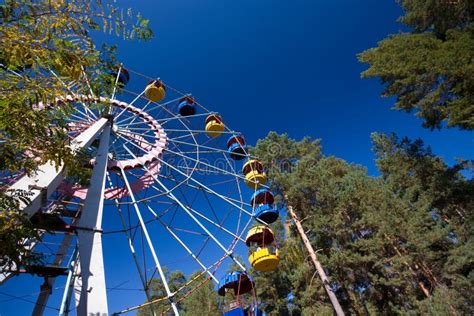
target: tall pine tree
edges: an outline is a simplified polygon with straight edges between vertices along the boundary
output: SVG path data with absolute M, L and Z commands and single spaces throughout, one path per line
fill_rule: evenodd
M 384 96 L 393 96 L 397 98 L 394 108 L 408 112 L 416 111 L 416 115 L 424 120 L 423 126 L 429 128 L 441 128 L 445 122 L 448 127 L 457 127 L 470 130 L 474 129 L 474 2 L 470 0 L 398 0 L 406 13 L 399 20 L 409 27 L 412 31 L 392 35 L 378 43 L 378 47 L 367 50 L 359 55 L 359 60 L 369 65 L 368 69 L 362 73 L 362 77 L 379 77 L 385 85 Z
M 368 176 L 365 169 L 334 157 L 322 155 L 319 141 L 312 141 L 306 138 L 299 142 L 289 139 L 287 135 L 270 133 L 266 139 L 259 141 L 254 151 L 266 164 L 273 191 L 287 195 L 299 217 L 331 281 L 331 285 L 346 312 L 352 314 L 385 314 L 417 312 L 464 313 L 473 310 L 467 289 L 472 283 L 471 268 L 472 244 L 470 227 L 472 204 L 472 181 L 465 178 L 461 172 L 466 166 L 465 162 L 453 167 L 446 166 L 441 158 L 435 156 L 419 141 L 399 140 L 393 136 L 373 134 L 373 142 L 381 177 Z M 260 298 L 267 296 L 271 303 L 265 306 L 266 312 L 277 311 L 284 314 L 318 315 L 332 313 L 331 306 L 298 237 L 290 224 L 282 247 L 283 259 L 277 272 L 259 275 L 258 287 L 264 284 Z M 289 282 L 291 287 L 279 286 Z

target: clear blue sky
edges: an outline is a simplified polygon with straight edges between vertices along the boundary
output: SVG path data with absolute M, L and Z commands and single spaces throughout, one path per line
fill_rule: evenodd
M 367 66 L 357 63 L 356 54 L 371 47 L 389 34 L 397 32 L 403 27 L 395 21 L 402 12 L 394 1 L 369 0 L 365 1 L 345 0 L 320 1 L 316 0 L 301 1 L 259 0 L 224 1 L 210 0 L 194 0 L 148 1 L 118 1 L 121 6 L 130 6 L 150 19 L 156 37 L 149 42 L 125 42 L 112 38 L 106 38 L 109 43 L 118 43 L 120 60 L 128 67 L 154 77 L 159 77 L 172 86 L 192 93 L 203 104 L 212 110 L 219 111 L 231 128 L 242 131 L 251 145 L 266 136 L 269 131 L 286 132 L 296 139 L 308 136 L 322 139 L 324 152 L 367 167 L 370 174 L 377 175 L 369 136 L 371 132 L 392 132 L 412 138 L 420 137 L 451 164 L 456 157 L 474 158 L 473 134 L 454 129 L 435 131 L 423 129 L 420 120 L 412 115 L 391 110 L 393 100 L 379 97 L 382 87 L 377 80 L 360 80 L 360 73 Z M 1 287 L 0 291 L 18 295 L 36 292 L 41 281 L 30 278 L 17 279 Z M 33 306 L 29 303 L 16 300 L 5 302 L 8 297 L 0 294 L 0 315 L 27 315 Z M 141 302 L 142 296 L 132 291 L 112 291 L 109 298 L 110 311 L 114 311 L 121 306 L 128 306 L 123 302 Z M 108 272 L 110 277 L 136 272 L 123 270 L 126 265 L 118 264 Z M 108 249 L 106 256 L 112 261 L 130 254 L 120 255 Z M 107 237 L 111 245 L 122 236 Z M 50 303 L 54 305 L 59 300 L 56 296 Z M 56 311 L 50 310 L 45 315 L 55 315 Z M 136 282 L 124 286 L 137 287 Z M 36 298 L 28 295 L 27 300 Z
M 327 1 L 309 0 L 281 1 L 271 0 L 227 1 L 132 1 L 126 2 L 149 17 L 156 37 L 149 43 L 130 42 L 120 46 L 119 56 L 132 68 L 161 77 L 175 87 L 191 92 L 204 104 L 221 113 L 232 127 L 242 131 L 251 143 L 266 136 L 269 131 L 286 132 L 295 140 L 307 135 L 321 139 L 325 153 L 338 156 L 352 162 L 367 166 L 370 174 L 377 174 L 369 136 L 372 131 L 394 133 L 412 138 L 421 138 L 451 164 L 454 157 L 472 158 L 474 153 L 473 134 L 453 129 L 432 132 L 421 127 L 422 122 L 413 115 L 391 110 L 394 100 L 380 97 L 382 87 L 378 80 L 360 79 L 360 73 L 367 67 L 357 61 L 356 54 L 371 47 L 389 34 L 397 33 L 403 26 L 395 21 L 403 13 L 395 1 L 367 1 L 343 0 Z

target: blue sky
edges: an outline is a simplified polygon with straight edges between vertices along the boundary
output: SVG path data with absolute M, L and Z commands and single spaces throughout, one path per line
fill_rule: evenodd
M 119 44 L 118 56 L 125 66 L 153 77 L 159 77 L 167 83 L 183 91 L 190 92 L 205 106 L 222 114 L 226 124 L 243 133 L 250 144 L 266 136 L 269 131 L 286 132 L 293 138 L 299 139 L 305 136 L 322 139 L 324 152 L 367 167 L 370 174 L 377 175 L 370 140 L 370 132 L 394 133 L 412 138 L 420 137 L 451 164 L 456 157 L 473 158 L 473 134 L 453 129 L 430 131 L 421 127 L 422 122 L 413 115 L 391 110 L 393 99 L 381 98 L 382 85 L 375 79 L 360 79 L 360 74 L 367 66 L 358 63 L 356 54 L 371 47 L 389 34 L 398 32 L 403 27 L 395 21 L 402 12 L 394 1 L 366 0 L 301 1 L 259 0 L 224 1 L 210 0 L 191 1 L 187 0 L 149 1 L 119 1 L 119 5 L 141 11 L 150 21 L 156 37 L 148 42 L 125 42 L 108 36 L 106 42 Z M 0 288 L 0 315 L 25 315 L 31 312 L 32 304 L 16 300 L 10 301 L 1 292 L 17 295 L 35 293 L 42 280 L 22 276 Z M 104 243 L 112 246 L 106 252 L 107 260 L 118 262 L 108 272 L 111 278 L 135 273 L 129 254 L 118 255 L 113 249 L 116 244 L 123 243 L 123 236 L 110 235 Z M 143 301 L 142 295 L 133 291 L 111 291 L 109 297 L 109 306 L 111 311 Z M 136 288 L 137 283 L 135 278 L 121 287 Z M 50 303 L 55 306 L 61 295 L 55 295 Z M 47 310 L 46 315 L 56 315 L 55 310 Z M 118 281 L 107 285 L 111 287 L 118 285 Z M 98 35 L 98 43 L 106 37 Z M 35 300 L 34 295 L 24 299 Z
M 394 100 L 380 97 L 382 87 L 377 79 L 360 79 L 360 74 L 367 66 L 357 62 L 356 54 L 371 47 L 389 34 L 397 33 L 403 26 L 395 21 L 403 13 L 395 1 L 358 0 L 315 1 L 304 0 L 288 1 L 265 0 L 235 1 L 179 1 L 136 1 L 126 2 L 150 18 L 155 37 L 151 42 L 119 42 L 121 59 L 132 68 L 158 76 L 172 85 L 193 93 L 203 104 L 222 113 L 229 125 L 245 134 L 251 144 L 264 137 L 269 131 L 286 132 L 296 139 L 306 136 L 321 138 L 325 153 L 367 166 L 370 174 L 377 174 L 371 149 L 370 133 L 375 131 L 398 134 L 412 138 L 421 138 L 450 163 L 457 157 L 472 158 L 474 150 L 472 133 L 451 129 L 433 132 L 421 127 L 421 121 L 411 114 L 391 110 Z

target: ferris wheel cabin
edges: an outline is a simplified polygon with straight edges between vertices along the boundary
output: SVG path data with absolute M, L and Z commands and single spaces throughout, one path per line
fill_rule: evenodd
M 225 129 L 222 119 L 219 115 L 215 114 L 211 114 L 206 118 L 205 123 L 205 130 L 210 137 L 215 138 L 219 137 Z
M 240 135 L 233 135 L 228 139 L 227 143 L 228 151 L 230 155 L 231 158 L 235 160 L 241 160 L 245 158 L 247 154 L 247 146 L 244 138 Z
M 261 162 L 255 159 L 249 159 L 243 166 L 242 171 L 245 176 L 245 183 L 249 188 L 254 189 L 258 189 L 265 185 L 267 178 L 263 166 Z
M 191 96 L 187 96 L 177 101 L 179 102 L 178 107 L 178 111 L 181 116 L 187 116 L 194 115 L 196 112 L 195 101 Z
M 164 99 L 164 98 L 166 94 L 166 89 L 162 81 L 158 80 L 154 80 L 149 82 L 145 89 L 145 94 L 150 101 L 155 102 L 159 102 Z
M 232 290 L 235 295 L 240 295 L 251 292 L 254 288 L 255 284 L 251 276 L 244 272 L 238 271 L 234 271 L 236 272 L 229 273 L 223 276 L 219 282 L 218 287 L 218 294 L 221 296 L 225 296 L 227 290 Z
M 250 275 L 242 271 L 237 271 L 226 274 L 222 277 L 218 285 L 218 294 L 226 299 L 226 293 L 231 290 L 235 297 L 232 297 L 230 301 L 224 302 L 223 316 L 262 316 L 262 311 L 257 308 L 256 301 L 250 304 L 246 302 L 245 297 L 242 297 L 243 294 L 252 293 L 255 295 L 255 284 Z
M 130 76 L 128 70 L 124 68 L 119 68 L 119 70 L 115 71 L 113 71 L 109 74 L 112 75 L 115 79 L 116 77 L 117 82 L 123 86 L 124 86 L 129 82 L 130 78 Z M 118 79 L 117 77 L 118 75 Z
M 246 239 L 246 243 L 249 248 L 249 257 L 248 259 L 251 265 L 255 270 L 265 272 L 272 271 L 276 269 L 279 263 L 279 252 L 277 248 L 271 244 L 276 240 L 273 232 L 270 228 L 263 226 L 257 226 L 248 231 Z
M 253 215 L 257 218 L 265 223 L 270 224 L 274 222 L 278 219 L 279 215 L 279 211 L 274 206 L 274 197 L 272 192 L 264 188 L 260 188 L 254 193 L 251 198 L 251 204 L 253 208 Z

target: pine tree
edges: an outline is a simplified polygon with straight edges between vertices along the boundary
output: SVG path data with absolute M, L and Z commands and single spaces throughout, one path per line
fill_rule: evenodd
M 468 293 L 474 282 L 474 275 L 472 263 L 474 259 L 473 219 L 474 201 L 474 180 L 465 178 L 461 172 L 473 168 L 469 161 L 460 161 L 452 167 L 448 167 L 441 158 L 433 155 L 430 148 L 425 146 L 421 140 L 411 141 L 405 138 L 400 140 L 394 135 L 373 134 L 374 149 L 378 158 L 377 163 L 385 181 L 398 196 L 409 203 L 418 213 L 423 214 L 428 218 L 425 225 L 431 224 L 437 228 L 424 231 L 418 229 L 412 233 L 417 237 L 417 248 L 404 246 L 410 254 L 417 272 L 421 275 L 430 289 L 432 297 L 421 305 L 425 311 L 437 311 L 441 313 L 440 306 L 447 307 L 450 313 L 458 312 L 468 314 L 473 312 L 474 304 Z M 442 302 L 450 302 L 447 306 Z
M 472 180 L 465 179 L 460 172 L 466 168 L 466 161 L 450 168 L 445 165 L 441 158 L 434 156 L 421 142 L 405 140 L 400 142 L 394 137 L 374 134 L 373 139 L 381 177 L 369 177 L 365 169 L 331 156 L 322 156 L 320 143 L 307 138 L 298 142 L 271 132 L 267 138 L 258 142 L 255 151 L 267 167 L 272 188 L 275 192 L 287 195 L 298 215 L 331 281 L 331 285 L 346 312 L 352 314 L 394 314 L 416 312 L 440 311 L 441 301 L 450 298 L 449 304 L 443 307 L 451 313 L 470 312 L 473 305 L 466 293 L 472 282 L 471 268 L 472 244 L 471 218 L 472 206 Z M 267 311 L 292 311 L 306 315 L 317 315 L 331 313 L 331 308 L 322 286 L 305 254 L 301 256 L 301 242 L 290 225 L 282 250 L 284 257 L 278 273 L 261 275 L 263 283 L 275 285 L 290 279 L 291 289 L 284 288 L 273 295 L 276 306 L 266 306 Z
M 383 96 L 396 96 L 395 109 L 411 112 L 415 110 L 417 116 L 423 119 L 423 126 L 431 129 L 441 128 L 445 122 L 448 127 L 456 127 L 469 130 L 474 129 L 474 2 L 470 0 L 398 0 L 406 13 L 399 20 L 410 28 L 411 32 L 392 35 L 378 43 L 378 47 L 366 50 L 358 56 L 361 62 L 369 64 L 369 68 L 362 73 L 362 77 L 379 77 L 385 86 Z
M 183 315 L 187 315 L 191 316 L 196 315 L 202 315 L 217 316 L 221 315 L 218 303 L 219 299 L 218 295 L 214 287 L 214 282 L 208 278 L 204 275 L 197 278 L 194 284 L 199 287 L 193 290 L 191 294 L 184 299 L 180 305 L 183 310 Z M 190 276 L 190 279 L 193 279 L 202 272 L 196 272 Z
M 151 290 L 151 295 L 150 299 L 152 300 L 163 299 L 151 305 L 156 315 L 173 315 L 173 310 L 172 312 L 170 302 L 167 298 L 167 293 L 163 283 L 161 279 L 155 278 L 150 281 L 149 286 Z M 183 286 L 187 281 L 187 279 L 183 272 L 178 270 L 170 273 L 168 269 L 164 268 L 164 273 L 171 293 L 175 292 Z M 137 315 L 142 316 L 151 316 L 153 315 L 152 311 L 149 306 L 145 306 L 138 310 Z

